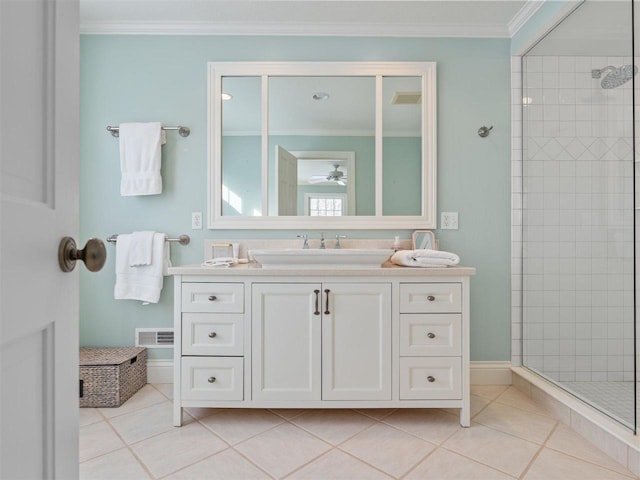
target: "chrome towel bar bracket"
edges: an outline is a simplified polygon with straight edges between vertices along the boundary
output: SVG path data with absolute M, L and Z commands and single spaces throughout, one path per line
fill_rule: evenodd
M 178 243 L 182 245 L 187 245 L 190 243 L 190 239 L 189 235 L 183 234 L 176 238 L 167 238 L 166 241 L 170 242 L 174 242 Z M 107 237 L 106 241 L 110 243 L 117 243 L 118 234 L 114 234 L 108 237 Z
M 173 127 L 162 127 L 163 130 L 177 130 L 180 136 L 184 137 L 188 137 L 190 134 L 190 128 L 183 126 L 177 126 Z M 106 126 L 106 130 L 114 137 L 119 137 L 119 127 Z

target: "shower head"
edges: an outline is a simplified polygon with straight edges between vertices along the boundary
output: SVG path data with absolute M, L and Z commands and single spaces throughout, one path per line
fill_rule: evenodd
M 624 65 L 619 67 L 609 66 L 605 67 L 602 69 L 596 69 L 592 70 L 592 78 L 601 78 L 603 73 L 608 72 L 602 80 L 601 83 L 602 88 L 607 89 L 611 89 L 616 88 L 631 80 L 638 71 L 638 67 L 634 65 Z

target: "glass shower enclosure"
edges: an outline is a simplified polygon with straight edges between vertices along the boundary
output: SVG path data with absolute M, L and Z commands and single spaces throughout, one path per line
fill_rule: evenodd
M 523 272 L 523 362 L 525 366 L 635 431 L 636 427 L 635 280 L 635 229 L 637 208 L 635 198 L 634 86 L 637 82 L 637 68 L 633 53 L 633 1 L 593 1 L 587 0 L 522 57 L 523 133 L 522 211 Z

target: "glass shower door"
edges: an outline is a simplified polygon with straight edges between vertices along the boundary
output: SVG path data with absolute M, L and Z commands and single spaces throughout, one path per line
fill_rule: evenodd
M 634 62 L 632 56 L 632 2 L 592 2 L 586 1 L 523 57 L 523 364 L 630 428 L 635 429 L 634 192 L 634 139 L 633 98 Z

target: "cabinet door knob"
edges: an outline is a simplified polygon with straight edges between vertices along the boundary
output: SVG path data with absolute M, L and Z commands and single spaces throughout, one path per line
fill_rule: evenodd
M 435 296 L 431 295 L 429 295 L 428 297 L 427 295 L 427 300 L 431 302 L 435 301 Z
M 214 301 L 218 298 L 214 295 L 210 295 L 208 298 L 208 300 L 213 302 Z
M 208 334 L 209 338 L 215 338 L 217 335 L 217 333 L 215 332 L 211 332 Z
M 435 377 L 431 376 L 428 376 L 427 379 L 429 383 L 431 383 L 435 382 Z
M 428 338 L 430 339 L 434 339 L 436 336 L 433 332 L 429 332 L 427 335 Z
M 210 383 L 214 383 L 216 381 L 216 377 L 212 377 L 214 376 L 210 377 L 209 376 L 208 381 Z

